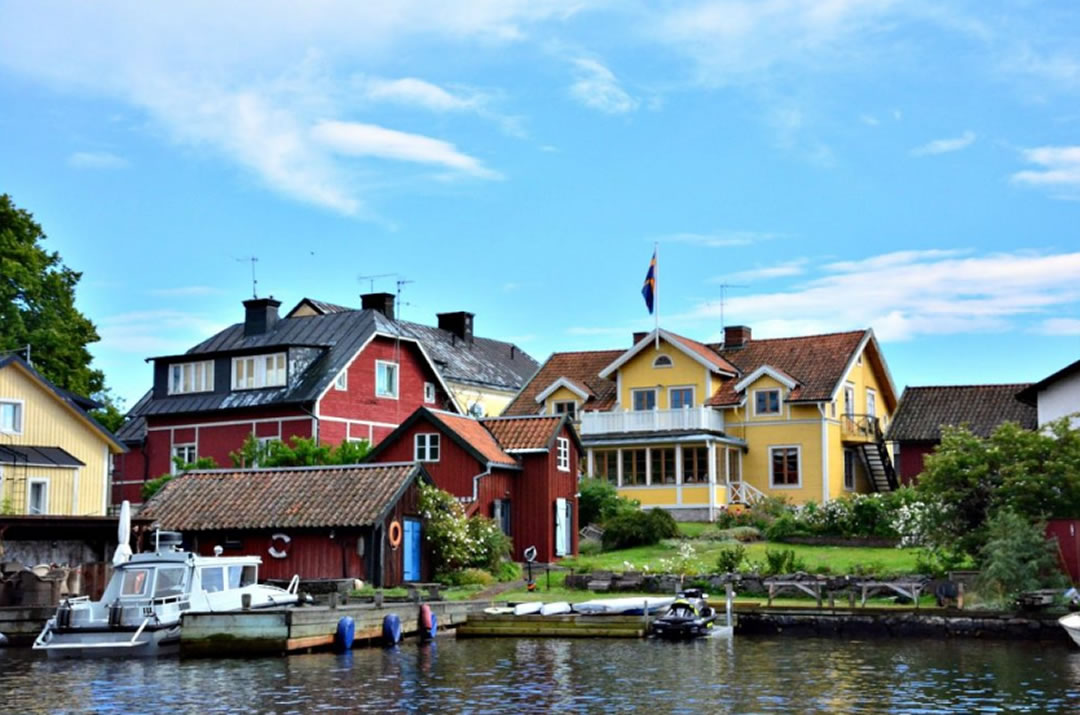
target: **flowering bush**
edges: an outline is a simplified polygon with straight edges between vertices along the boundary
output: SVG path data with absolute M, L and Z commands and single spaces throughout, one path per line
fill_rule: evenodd
M 420 495 L 420 510 L 426 522 L 426 539 L 432 547 L 432 555 L 436 572 L 445 573 L 473 567 L 491 571 L 498 568 L 500 562 L 509 557 L 510 541 L 494 521 L 482 516 L 467 517 L 461 504 L 449 493 L 429 485 L 422 485 Z
M 685 576 L 704 572 L 704 566 L 696 555 L 696 551 L 692 543 L 684 540 L 679 546 L 677 553 L 673 558 L 660 559 L 660 571 L 667 573 L 671 573 Z

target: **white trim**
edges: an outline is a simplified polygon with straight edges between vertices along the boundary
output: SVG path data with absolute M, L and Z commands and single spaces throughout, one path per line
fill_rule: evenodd
M 654 359 L 652 365 L 653 369 L 668 369 L 674 367 L 674 362 L 670 355 L 663 353 L 659 353 Z M 666 358 L 669 364 L 663 365 L 658 365 L 657 362 L 662 358 Z
M 557 470 L 563 472 L 570 472 L 570 442 L 569 438 L 563 437 L 557 437 L 556 444 L 557 448 L 556 459 Z
M 802 455 L 802 446 L 798 444 L 780 444 L 778 445 L 768 445 L 767 450 L 769 480 L 768 484 L 770 489 L 797 489 L 802 488 L 804 479 L 804 473 Z M 772 453 L 774 449 L 796 450 L 797 459 L 798 481 L 796 484 L 787 484 L 777 485 L 774 480 L 773 467 L 773 460 Z
M 866 386 L 865 405 L 865 414 L 872 417 L 877 417 L 877 392 L 872 388 Z M 873 403 L 874 409 L 870 408 Z
M 49 495 L 50 489 L 48 477 L 31 477 L 27 479 L 26 506 L 26 514 L 35 514 L 46 515 L 50 513 L 49 508 Z M 43 506 L 41 511 L 35 512 L 31 509 L 33 494 L 33 488 L 35 484 L 44 484 L 44 491 Z
M 288 351 L 276 351 L 269 353 L 263 353 L 233 357 L 230 362 L 230 391 L 242 391 L 280 387 L 288 386 Z M 236 365 L 238 361 L 246 361 L 251 359 L 254 371 L 253 386 L 238 386 L 236 375 Z M 267 383 L 266 367 L 265 358 L 274 358 L 274 373 L 278 372 L 277 361 L 278 356 L 282 357 L 282 382 Z
M 79 515 L 78 506 L 78 494 L 80 469 L 75 469 L 72 476 L 71 515 Z
M 215 388 L 215 361 L 212 359 L 171 363 L 167 364 L 166 386 L 168 395 L 177 395 L 196 394 L 209 392 L 213 392 Z M 172 373 L 175 368 L 181 368 L 181 383 L 183 382 L 182 377 L 183 368 L 188 365 L 192 366 L 193 372 L 192 376 L 194 381 L 196 366 L 203 365 L 207 365 L 203 372 L 203 389 L 183 390 L 173 390 L 173 384 Z
M 754 417 L 760 416 L 779 416 L 783 415 L 785 405 L 783 391 L 781 388 L 761 388 L 751 391 L 751 398 L 752 412 Z M 777 411 L 758 412 L 757 405 L 757 395 L 761 393 L 767 393 L 772 392 L 777 393 Z M 783 423 L 789 423 L 791 419 L 786 419 Z
M 693 408 L 699 406 L 696 391 L 696 386 L 692 385 L 673 385 L 667 387 L 668 409 L 676 409 Z M 679 408 L 673 407 L 671 396 L 673 390 L 685 390 L 687 389 L 691 390 L 691 404 L 688 406 L 685 405 Z
M 817 405 L 822 416 L 821 425 L 821 468 L 822 490 L 822 503 L 825 504 L 830 500 L 831 496 L 830 476 L 828 468 L 829 462 L 829 443 L 827 437 L 828 428 L 825 416 L 825 411 L 824 404 L 820 403 Z
M 335 378 L 333 385 L 334 390 L 339 391 L 348 391 L 348 369 L 343 368 Z
M 856 400 L 857 396 L 855 383 L 850 381 L 844 381 L 844 404 L 842 414 L 850 418 L 857 414 Z M 847 399 L 850 393 L 851 399 Z
M 440 461 L 441 457 L 441 436 L 439 432 L 425 433 L 418 433 L 414 433 L 414 456 L 413 461 L 417 462 L 432 463 L 436 463 Z M 423 438 L 423 449 L 424 457 L 420 458 L 421 446 L 421 438 Z M 432 451 L 436 452 L 432 459 Z
M 423 398 L 425 404 L 434 404 L 436 400 L 436 394 L 435 383 L 425 380 L 423 389 L 424 391 Z
M 400 364 L 394 361 L 375 359 L 374 397 L 382 399 L 400 400 Z M 383 394 L 379 392 L 379 371 L 381 365 L 393 366 L 393 394 Z
M 577 400 L 553 400 L 551 406 L 551 414 L 556 415 L 569 414 L 564 411 L 561 413 L 557 411 L 557 406 L 562 405 L 573 404 L 574 409 L 572 417 L 575 422 L 579 419 L 580 405 Z
M 778 420 L 767 420 L 743 422 L 729 422 L 725 421 L 725 428 L 736 427 L 745 427 L 770 426 L 784 425 L 805 424 L 817 424 L 821 421 L 818 419 L 801 419 L 785 420 L 782 419 Z
M 738 382 L 734 385 L 734 389 L 738 392 L 742 391 L 747 387 L 755 382 L 761 377 L 767 375 L 791 390 L 797 386 L 797 382 L 790 377 L 767 364 L 761 366 Z
M 401 425 L 397 424 L 376 421 L 355 419 L 351 419 L 343 417 L 333 416 L 320 416 L 319 419 L 323 421 L 327 421 L 350 424 L 370 425 L 383 427 L 396 428 Z M 284 419 L 297 419 L 295 418 L 281 418 Z M 265 421 L 275 421 L 273 420 L 262 420 Z
M 894 381 L 878 342 L 872 329 L 867 329 L 865 334 L 845 368 L 831 394 L 832 399 L 836 399 L 840 388 L 847 379 L 856 362 L 857 357 L 862 355 L 867 345 L 872 341 L 879 358 L 879 362 L 885 377 L 885 385 L 893 396 L 893 400 L 899 400 Z
M 177 456 L 180 456 L 176 454 L 177 449 L 186 449 L 191 448 L 195 455 L 195 459 L 198 459 L 198 447 L 196 442 L 190 442 L 172 443 L 170 440 L 170 451 L 169 456 L 170 474 L 175 476 L 177 472 L 177 468 L 174 461 Z M 195 460 L 187 460 L 186 463 L 194 463 Z M 254 435 L 254 431 L 251 433 Z
M 311 420 L 311 415 L 302 415 L 298 416 L 288 416 L 268 418 L 223 421 L 217 422 L 194 423 L 152 427 L 147 426 L 147 431 L 158 431 L 188 429 L 196 429 L 223 426 L 250 425 L 260 423 L 284 421 Z M 333 419 L 331 418 L 320 418 L 323 419 Z
M 560 377 L 552 383 L 543 391 L 536 396 L 535 400 L 538 404 L 544 402 L 548 396 L 552 394 L 560 388 L 565 388 L 579 397 L 583 401 L 587 401 L 589 395 L 579 387 L 575 385 L 566 377 Z
M 650 344 L 657 337 L 663 338 L 667 344 L 673 347 L 707 368 L 720 374 L 734 376 L 734 374 L 708 361 L 696 352 L 683 345 L 681 341 L 672 334 L 662 329 L 656 329 L 644 337 L 630 349 L 606 367 L 599 373 L 599 377 L 606 378 L 620 367 L 631 359 L 639 352 Z
M 652 410 L 659 409 L 659 396 L 657 387 L 647 387 L 645 388 L 631 388 L 630 391 L 630 405 L 631 411 L 640 412 L 650 411 L 650 409 L 640 410 L 634 409 L 635 403 L 634 394 L 641 392 L 653 392 L 654 397 Z
M 18 429 L 14 430 L 7 430 L 0 428 L 0 434 L 15 435 L 23 435 L 25 432 L 26 412 L 25 407 L 25 400 L 13 398 L 0 398 L 0 404 L 10 404 L 18 406 L 17 414 L 18 420 Z

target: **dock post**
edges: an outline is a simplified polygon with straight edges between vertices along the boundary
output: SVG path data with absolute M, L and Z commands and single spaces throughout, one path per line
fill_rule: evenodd
M 964 607 L 964 582 L 960 581 L 958 584 L 957 608 L 962 611 Z
M 731 583 L 725 584 L 726 596 L 726 600 L 725 607 L 726 613 L 727 627 L 733 627 L 733 608 L 734 590 Z
M 338 609 L 338 594 L 335 590 L 329 594 L 329 608 L 333 610 Z

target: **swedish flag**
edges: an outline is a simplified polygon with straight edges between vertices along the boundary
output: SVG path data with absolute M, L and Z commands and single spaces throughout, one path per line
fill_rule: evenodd
M 656 292 L 657 255 L 655 249 L 647 272 L 642 290 L 642 294 L 644 298 L 649 313 L 653 314 Z

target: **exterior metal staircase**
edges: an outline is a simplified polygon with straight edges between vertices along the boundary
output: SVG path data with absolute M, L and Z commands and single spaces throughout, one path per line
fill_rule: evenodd
M 881 492 L 893 491 L 899 488 L 898 478 L 888 450 L 878 417 L 869 415 L 850 415 L 846 418 L 853 423 L 854 430 L 868 438 L 856 445 L 868 474 L 870 485 L 874 491 Z

